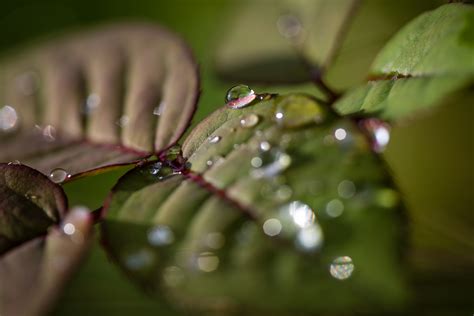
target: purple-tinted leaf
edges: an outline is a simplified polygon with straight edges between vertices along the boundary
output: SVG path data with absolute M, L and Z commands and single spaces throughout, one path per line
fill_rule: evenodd
M 0 258 L 0 316 L 33 316 L 46 315 L 51 309 L 54 302 L 59 298 L 66 283 L 71 277 L 89 248 L 92 234 L 92 218 L 89 211 L 79 208 L 73 208 L 63 220 L 61 226 L 52 228 L 45 237 L 38 237 L 10 251 Z
M 101 167 L 133 161 L 164 149 L 177 141 L 189 123 L 196 106 L 199 86 L 196 65 L 188 47 L 174 34 L 158 26 L 143 24 L 118 24 L 68 36 L 29 50 L 3 62 L 0 69 L 0 160 L 5 162 L 18 160 L 47 174 L 54 168 L 63 168 L 71 175 Z
M 57 224 L 64 215 L 67 208 L 67 200 L 63 190 L 60 186 L 54 183 L 38 171 L 22 165 L 8 164 L 0 164 L 0 255 L 11 248 L 37 236 L 45 234 L 49 226 Z

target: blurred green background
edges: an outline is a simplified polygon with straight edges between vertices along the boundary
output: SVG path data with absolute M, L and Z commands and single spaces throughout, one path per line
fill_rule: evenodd
M 473 263 L 473 242 L 471 236 L 474 225 L 473 206 L 474 171 L 472 167 L 474 142 L 474 133 L 472 125 L 473 91 L 451 97 L 443 107 L 396 125 L 393 130 L 392 139 L 385 156 L 404 195 L 410 214 L 410 238 L 413 244 L 408 251 L 413 274 L 417 276 L 416 280 L 422 284 L 424 279 L 448 270 L 455 274 L 463 274 L 466 268 Z M 133 1 L 102 1 L 16 0 L 2 3 L 0 14 L 0 55 L 6 55 L 21 47 L 64 32 L 114 21 L 143 20 L 162 24 L 179 34 L 190 44 L 200 65 L 202 94 L 197 112 L 193 122 L 197 122 L 222 104 L 226 90 L 235 83 L 221 81 L 215 76 L 213 59 L 220 40 L 227 35 L 226 28 L 246 1 L 215 0 Z M 437 7 L 441 1 L 372 1 L 362 3 L 338 56 L 328 75 L 329 83 L 341 90 L 363 81 L 371 61 L 387 39 L 408 21 L 424 11 Z M 84 266 L 68 288 L 57 310 L 57 315 L 147 315 L 160 309 L 164 315 L 171 313 L 136 289 L 116 267 L 109 264 L 103 251 L 96 245 Z M 122 170 L 85 179 L 65 186 L 72 205 L 85 204 L 92 208 L 99 206 Z M 318 90 L 309 84 L 289 86 L 260 86 L 252 88 L 260 92 L 274 92 L 303 91 L 315 94 Z M 439 296 L 449 294 L 450 287 L 444 287 Z M 262 0 L 272 6 L 271 0 Z

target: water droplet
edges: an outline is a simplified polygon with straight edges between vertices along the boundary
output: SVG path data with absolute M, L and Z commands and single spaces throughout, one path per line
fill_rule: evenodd
M 54 142 L 56 139 L 57 132 L 55 127 L 51 125 L 46 125 L 45 127 L 41 129 L 41 127 L 37 126 L 37 128 L 39 128 L 44 139 L 48 142 Z
M 330 217 L 334 217 L 334 218 L 339 216 L 343 213 L 344 209 L 344 205 L 343 202 L 338 199 L 333 199 L 326 204 L 326 212 Z
M 61 168 L 56 168 L 51 171 L 49 176 L 50 180 L 54 182 L 55 183 L 61 183 L 63 182 L 71 176 L 67 171 Z
M 129 122 L 129 117 L 126 115 L 122 115 L 116 123 L 118 125 L 121 127 L 122 127 L 126 126 Z
M 175 266 L 169 266 L 171 267 L 166 267 L 163 271 L 163 278 L 166 284 L 171 287 L 175 287 L 181 284 L 184 280 L 184 274 L 182 270 L 179 267 Z
M 294 224 L 301 228 L 307 227 L 313 224 L 315 220 L 315 215 L 312 209 L 306 204 L 299 201 L 293 201 L 289 203 L 280 207 L 280 212 L 284 215 L 289 214 L 293 220 Z
M 298 231 L 296 238 L 296 246 L 300 249 L 304 251 L 314 251 L 320 248 L 322 244 L 323 240 L 323 235 L 321 227 L 317 224 L 311 224 Z
M 390 140 L 390 130 L 391 128 L 389 124 L 381 120 L 373 118 L 366 119 L 361 121 L 360 125 L 371 135 L 372 139 L 372 147 L 374 151 L 379 152 L 383 152 L 388 144 Z
M 258 115 L 251 113 L 249 114 L 247 114 L 241 118 L 240 123 L 240 125 L 244 128 L 249 128 L 253 127 L 257 125 L 259 121 L 259 119 Z
M 255 92 L 251 88 L 246 85 L 241 84 L 236 86 L 235 86 L 228 90 L 226 94 L 226 100 L 227 106 L 232 107 L 230 108 L 237 109 L 242 108 L 249 105 L 253 101 L 254 101 L 256 97 Z
M 8 162 L 8 165 L 21 165 L 21 162 L 18 160 L 13 160 L 15 161 Z
M 327 113 L 326 109 L 311 98 L 305 95 L 299 94 L 290 94 L 292 95 L 281 96 L 277 97 L 276 102 L 275 120 L 279 126 L 286 128 L 294 128 L 316 123 L 322 123 L 325 119 L 328 113 Z
M 172 230 L 167 226 L 163 225 L 157 225 L 149 230 L 147 235 L 149 243 L 154 246 L 165 246 L 170 244 L 173 243 L 174 239 L 174 234 Z
M 155 259 L 155 257 L 153 253 L 148 249 L 140 249 L 140 250 L 133 252 L 125 257 L 124 264 L 131 270 L 136 270 L 134 271 L 140 270 L 146 268 L 150 266 L 154 263 Z
M 342 128 L 337 128 L 334 133 L 334 137 L 338 140 L 341 141 L 347 138 L 347 134 L 346 130 Z
M 157 116 L 160 116 L 163 112 L 165 104 L 164 101 L 161 101 L 160 104 L 153 109 L 153 114 Z
M 6 132 L 10 132 L 14 130 L 17 126 L 18 122 L 18 116 L 16 110 L 12 107 L 8 105 L 6 105 L 1 108 L 0 109 L 0 131 Z
M 218 232 L 215 232 L 207 234 L 205 241 L 206 246 L 212 249 L 216 249 L 215 250 L 219 249 L 223 247 L 225 242 L 225 238 L 223 234 Z
M 27 193 L 26 195 L 25 193 L 25 197 L 30 200 L 37 200 L 38 198 L 38 196 L 36 195 Z
M 218 143 L 221 139 L 221 136 L 216 135 L 214 136 L 210 136 L 209 139 L 209 143 L 214 144 Z
M 224 161 L 224 158 L 221 156 L 215 156 L 206 161 L 207 166 L 209 166 L 209 167 L 218 165 Z
M 291 162 L 291 157 L 284 152 L 276 148 L 266 152 L 261 152 L 258 157 L 253 157 L 251 161 L 252 166 L 257 169 L 251 170 L 251 175 L 256 178 L 270 178 L 276 176 L 285 170 L 290 166 Z
M 219 259 L 216 255 L 211 252 L 204 252 L 199 255 L 199 256 L 197 260 L 197 265 L 199 269 L 200 270 L 204 272 L 210 272 L 215 271 L 218 267 L 219 263 Z
M 263 141 L 259 143 L 259 149 L 262 151 L 269 151 L 271 148 L 271 144 L 267 141 Z
M 64 234 L 68 235 L 72 235 L 74 234 L 76 230 L 75 226 L 71 223 L 67 223 L 63 225 L 62 229 L 64 233 Z
M 162 168 L 162 164 L 161 162 L 157 162 L 153 164 L 149 167 L 149 170 L 150 174 L 155 175 L 157 175 L 160 171 Z
M 18 91 L 22 94 L 26 96 L 28 96 L 32 95 L 37 91 L 39 79 L 37 74 L 33 71 L 27 71 L 15 77 L 15 83 Z
M 90 93 L 86 99 L 84 111 L 84 113 L 89 115 L 90 114 L 98 107 L 101 101 L 101 99 L 99 95 L 95 93 Z
M 343 257 L 338 257 L 334 259 L 330 266 L 330 273 L 333 277 L 337 279 L 342 280 L 349 278 L 352 274 L 354 270 L 354 265 L 351 257 L 347 256 L 341 256 Z
M 271 219 L 266 220 L 263 225 L 263 230 L 265 234 L 272 237 L 277 235 L 280 234 L 280 233 L 282 229 L 282 225 L 280 221 L 278 219 L 274 218 L 269 218 Z
M 279 32 L 282 36 L 288 39 L 293 39 L 297 37 L 301 34 L 303 29 L 302 24 L 300 20 L 296 15 L 292 14 L 282 14 L 278 19 L 276 24 Z
M 356 189 L 355 185 L 352 181 L 346 180 L 344 180 L 340 182 L 337 188 L 339 196 L 342 198 L 348 199 L 354 196 Z

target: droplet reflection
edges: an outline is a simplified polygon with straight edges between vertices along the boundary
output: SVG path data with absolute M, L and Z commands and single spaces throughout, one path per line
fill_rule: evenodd
M 67 171 L 61 168 L 55 168 L 50 172 L 49 179 L 54 182 L 57 183 L 61 183 L 65 181 L 66 179 L 70 178 L 70 176 Z
M 354 265 L 351 257 L 347 256 L 341 256 L 343 257 L 338 257 L 334 259 L 330 266 L 330 273 L 333 277 L 337 279 L 342 280 L 349 278 L 352 274 L 354 270 Z
M 246 85 L 241 84 L 236 86 L 235 86 L 228 90 L 226 94 L 226 100 L 227 106 L 232 107 L 230 108 L 237 109 L 242 108 L 249 105 L 253 101 L 255 100 L 256 96 L 255 92 L 251 88 Z

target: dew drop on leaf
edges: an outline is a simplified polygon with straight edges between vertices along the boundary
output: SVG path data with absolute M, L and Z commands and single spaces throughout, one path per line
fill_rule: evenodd
M 65 181 L 66 179 L 70 178 L 70 174 L 65 170 L 61 168 L 55 168 L 50 172 L 49 179 L 55 183 L 61 183 Z
M 221 136 L 216 135 L 214 136 L 209 137 L 209 143 L 214 144 L 218 143 L 221 139 Z
M 259 119 L 258 115 L 254 114 L 255 113 L 251 113 L 243 116 L 240 121 L 240 126 L 244 128 L 250 128 L 255 126 L 259 123 Z
M 334 259 L 330 266 L 330 270 L 329 268 L 330 273 L 333 277 L 337 279 L 342 280 L 349 278 L 352 274 L 354 270 L 354 265 L 351 257 L 347 256 L 342 256 L 335 259 Z
M 9 132 L 14 131 L 18 124 L 18 116 L 16 111 L 12 106 L 6 105 L 1 108 L 0 109 L 0 131 L 3 132 Z
M 256 96 L 255 92 L 247 85 L 240 84 L 231 88 L 227 91 L 225 100 L 227 105 L 231 108 L 236 109 L 242 108 L 248 106 L 251 102 L 255 100 Z
M 255 169 L 251 171 L 251 175 L 255 178 L 270 178 L 274 177 L 278 175 L 285 170 L 291 165 L 291 157 L 286 153 L 279 149 L 275 148 L 265 152 L 260 152 L 259 156 L 251 158 L 251 164 Z
M 13 160 L 15 161 L 8 162 L 8 165 L 21 165 L 21 162 L 18 160 Z

